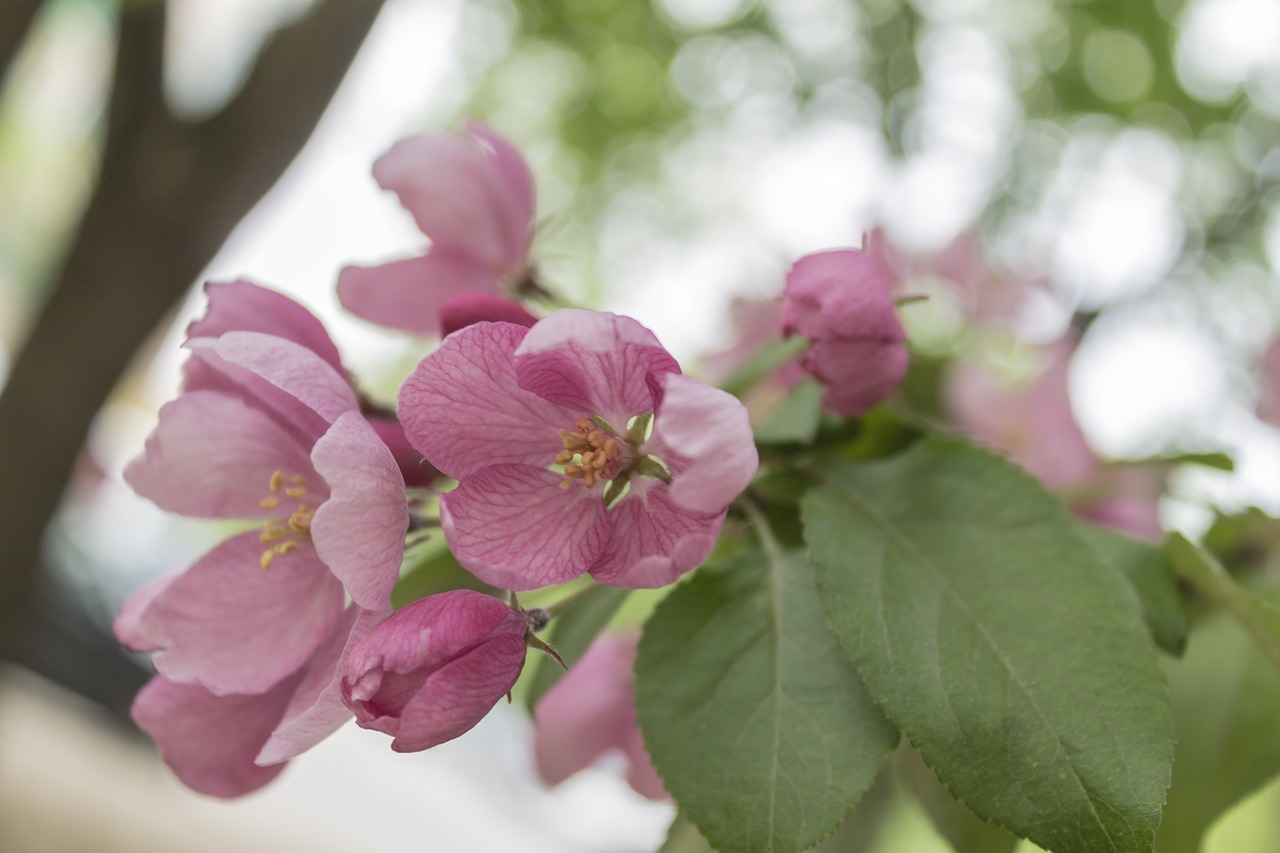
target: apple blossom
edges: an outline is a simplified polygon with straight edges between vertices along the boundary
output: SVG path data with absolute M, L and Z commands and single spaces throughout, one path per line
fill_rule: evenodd
M 748 484 L 759 462 L 745 409 L 735 397 L 685 376 L 649 330 L 630 318 L 583 310 L 561 310 L 528 329 L 508 323 L 480 323 L 455 332 L 421 362 L 401 388 L 399 415 L 411 442 L 441 471 L 460 483 L 441 499 L 441 523 L 448 545 L 461 564 L 488 584 L 511 589 L 529 589 L 562 582 L 588 571 L 599 582 L 628 587 L 656 587 L 670 583 L 705 560 L 722 525 L 728 504 Z

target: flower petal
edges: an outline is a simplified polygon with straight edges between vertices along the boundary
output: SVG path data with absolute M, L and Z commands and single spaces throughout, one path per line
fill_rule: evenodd
M 340 272 L 337 285 L 340 302 L 347 310 L 371 322 L 424 336 L 439 335 L 441 306 L 453 297 L 470 292 L 496 293 L 503 285 L 495 273 L 469 256 L 446 246 L 436 245 L 425 255 L 374 266 L 347 266 Z
M 243 280 L 231 282 L 208 282 L 203 286 L 209 303 L 205 315 L 187 326 L 187 338 L 215 338 L 232 331 L 256 331 L 290 340 L 317 354 L 341 375 L 346 375 L 337 347 L 319 319 L 303 306 L 283 294 Z
M 280 718 L 298 681 L 296 677 L 286 679 L 265 692 L 254 694 L 217 696 L 199 685 L 175 683 L 157 676 L 143 688 L 133 703 L 132 716 L 138 726 L 156 741 L 164 761 L 185 785 L 202 794 L 227 798 L 244 795 L 264 786 L 280 773 L 284 766 L 261 767 L 254 764 L 254 758 Z
M 441 499 L 441 522 L 447 543 L 461 565 L 486 583 L 502 589 L 525 590 L 564 582 L 580 575 L 592 565 L 605 548 L 611 526 L 598 490 L 589 490 L 575 482 L 568 488 L 561 488 L 564 477 L 538 466 L 508 464 L 491 466 L 470 475 Z
M 883 340 L 905 340 L 905 332 L 897 315 L 892 291 L 893 283 L 872 253 L 849 249 L 822 252 L 805 256 L 797 261 L 787 275 L 782 320 L 785 334 L 799 333 L 813 341 L 830 336 L 847 337 L 870 337 Z
M 306 451 L 269 416 L 231 395 L 212 391 L 188 392 L 161 408 L 158 425 L 146 441 L 144 453 L 127 466 L 124 478 L 137 493 L 148 498 L 165 510 L 195 517 L 218 518 L 261 518 L 268 514 L 258 503 L 269 494 L 269 481 L 276 470 L 310 479 L 317 478 Z
M 134 591 L 124 603 L 113 625 L 113 634 L 119 642 L 135 652 L 151 652 L 159 649 L 156 644 L 138 631 L 138 624 L 141 617 L 154 600 L 179 576 L 174 574 L 152 579 Z
M 672 500 L 669 489 L 661 484 L 633 483 L 631 493 L 609 511 L 614 528 L 606 550 L 589 573 L 600 583 L 629 588 L 657 588 L 671 583 L 703 562 L 713 547 L 726 514 L 704 515 L 681 507 Z
M 515 256 L 521 247 L 515 240 L 519 236 L 510 232 L 510 224 L 520 207 L 527 208 L 528 199 L 512 193 L 495 168 L 496 154 L 491 145 L 471 137 L 448 134 L 422 134 L 401 139 L 375 162 L 372 173 L 381 186 L 396 193 L 401 203 L 413 216 L 420 229 L 436 246 L 467 255 L 496 273 L 522 264 L 523 258 Z
M 609 313 L 565 308 L 552 314 L 532 327 L 514 354 L 515 370 L 520 387 L 583 415 L 596 414 L 606 418 L 617 430 L 625 430 L 629 417 L 653 410 L 655 402 L 647 384 L 650 376 L 680 371 L 679 365 L 662 346 L 652 332 L 633 319 Z
M 216 391 L 237 397 L 250 406 L 270 416 L 303 446 L 309 447 L 329 427 L 329 422 L 292 396 L 250 371 L 226 362 L 212 348 L 214 339 L 196 339 L 187 343 L 191 354 L 183 366 L 183 391 Z
M 342 700 L 340 688 L 345 662 L 353 646 L 375 625 L 390 615 L 390 608 L 376 612 L 353 606 L 348 607 L 344 615 L 320 646 L 307 666 L 305 676 L 293 694 L 279 724 L 256 757 L 256 763 L 263 766 L 281 763 L 306 751 L 333 733 L 352 717 L 352 713 Z
M 856 339 L 832 338 L 816 341 L 802 359 L 805 370 L 827 385 L 822 396 L 822 405 L 826 410 L 845 417 L 855 417 L 878 405 L 895 390 L 905 375 L 909 359 L 905 345 L 900 341 L 883 341 L 866 338 Z
M 392 454 L 398 466 L 406 487 L 412 488 L 429 486 L 438 473 L 415 447 L 411 445 L 401 424 L 396 420 L 370 417 L 368 423 Z
M 660 445 L 679 454 L 685 462 L 677 472 L 670 488 L 671 498 L 680 505 L 701 513 L 719 513 L 748 485 L 758 466 L 758 456 L 747 410 L 737 398 L 726 392 L 680 374 L 666 374 L 663 397 L 654 421 L 654 435 Z
M 532 175 L 522 156 L 506 139 L 484 124 L 472 121 L 466 128 L 467 134 L 487 146 L 493 152 L 492 168 L 501 196 L 506 202 L 500 207 L 505 221 L 510 257 L 524 259 L 533 238 L 534 208 L 534 188 Z
M 317 554 L 333 574 L 341 581 L 356 604 L 371 611 L 386 606 L 398 577 L 409 520 L 404 483 L 394 456 L 358 411 L 350 411 L 338 418 L 312 450 L 311 459 L 318 473 L 329 485 L 330 497 L 317 508 L 310 527 Z
M 255 530 L 228 539 L 203 556 L 153 600 L 138 622 L 138 632 L 161 649 L 152 660 L 159 673 L 176 682 L 199 682 L 217 694 L 262 692 L 300 668 L 342 615 L 343 603 L 342 584 L 325 569 L 308 542 L 301 542 L 294 552 L 276 557 L 265 571 L 258 562 L 264 547 Z
M 399 397 L 399 418 L 411 443 L 440 471 L 458 480 L 482 468 L 498 463 L 523 463 L 541 466 L 549 465 L 563 445 L 558 430 L 571 427 L 580 414 L 562 408 L 518 387 L 512 363 L 512 354 L 529 329 L 506 323 L 481 323 L 458 330 L 422 360 L 402 386 Z
M 213 346 L 214 351 L 229 363 L 249 370 L 306 405 L 331 424 L 343 413 L 358 408 L 356 397 L 346 377 L 340 374 L 314 352 L 292 341 L 257 332 L 228 332 L 218 338 Z
M 453 296 L 440 307 L 441 335 L 446 336 L 457 330 L 479 322 L 506 322 L 530 328 L 537 322 L 537 318 L 518 302 L 500 295 L 486 292 L 472 291 Z

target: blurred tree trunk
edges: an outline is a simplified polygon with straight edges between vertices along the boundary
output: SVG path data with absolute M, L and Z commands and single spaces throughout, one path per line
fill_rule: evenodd
M 2 80 L 24 41 L 34 19 L 43 4 L 43 0 L 4 0 L 4 4 L 0 9 L 0 80 Z
M 165 3 L 122 3 L 113 86 L 107 113 L 107 131 L 98 181 L 48 299 L 0 393 L 0 659 L 19 634 L 37 581 L 43 532 L 57 508 L 93 418 L 141 344 L 185 292 L 234 227 L 276 181 L 310 135 L 383 4 L 383 0 L 319 0 L 305 17 L 277 32 L 264 47 L 242 89 L 217 115 L 194 123 L 175 119 L 165 104 L 162 91 Z

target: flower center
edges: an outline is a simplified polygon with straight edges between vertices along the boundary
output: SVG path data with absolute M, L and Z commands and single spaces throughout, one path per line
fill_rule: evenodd
M 294 511 L 285 519 L 272 519 L 267 522 L 260 536 L 260 541 L 269 546 L 260 556 L 260 564 L 263 570 L 268 569 L 273 559 L 295 550 L 300 542 L 310 538 L 310 528 L 315 510 L 300 500 L 306 496 L 305 478 L 299 474 L 289 477 L 286 484 L 286 475 L 278 470 L 271 475 L 268 486 L 271 493 L 258 504 L 264 509 L 270 510 L 279 507 L 281 496 L 299 501 Z
M 561 429 L 562 449 L 554 458 L 554 464 L 565 466 L 563 472 L 566 478 L 561 484 L 561 488 L 567 488 L 576 480 L 581 480 L 586 488 L 590 489 L 599 482 L 613 479 L 629 460 L 630 453 L 626 442 L 611 432 L 600 428 L 592 419 L 584 417 L 578 420 L 573 431 Z

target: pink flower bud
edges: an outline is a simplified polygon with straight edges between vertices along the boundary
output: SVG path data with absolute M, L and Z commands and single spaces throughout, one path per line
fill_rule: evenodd
M 906 371 L 908 358 L 905 346 L 905 332 L 897 316 L 892 290 L 894 281 L 869 252 L 849 249 L 823 252 L 800 258 L 788 273 L 784 297 L 782 323 L 784 335 L 801 334 L 813 343 L 801 362 L 805 370 L 828 386 L 821 399 L 826 410 L 852 418 L 877 405 L 896 388 Z
M 459 736 L 473 727 L 511 689 L 524 666 L 526 617 L 497 599 L 469 590 L 455 590 L 422 599 L 401 609 L 362 638 L 350 651 L 340 694 L 360 726 L 393 735 L 392 749 L 398 752 L 421 751 Z

